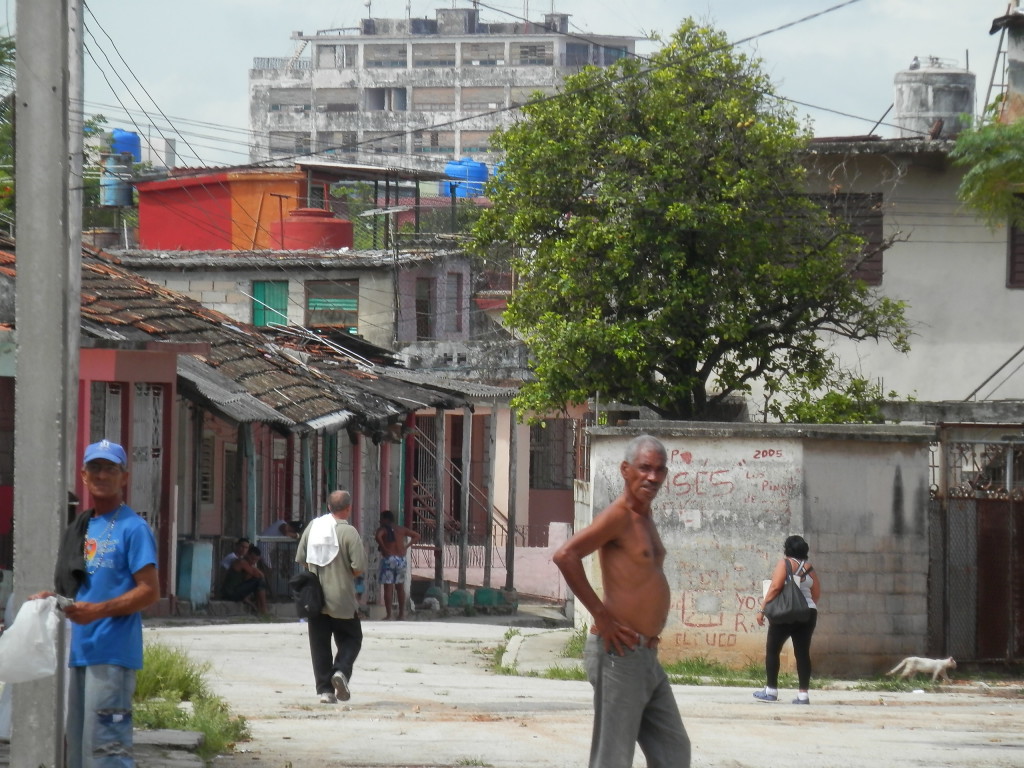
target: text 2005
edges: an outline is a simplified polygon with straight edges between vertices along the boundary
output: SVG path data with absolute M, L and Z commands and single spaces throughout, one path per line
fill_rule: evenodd
M 754 459 L 773 458 L 783 457 L 783 453 L 782 449 L 760 449 L 755 451 L 753 457 Z

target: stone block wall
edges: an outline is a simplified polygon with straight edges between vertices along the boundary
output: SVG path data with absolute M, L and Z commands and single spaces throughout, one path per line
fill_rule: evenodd
M 811 546 L 811 560 L 820 574 L 823 592 L 813 650 L 815 669 L 826 675 L 870 674 L 886 670 L 903 655 L 924 653 L 927 643 L 928 562 L 927 511 L 928 448 L 933 432 L 930 428 L 855 426 L 810 427 L 794 425 L 632 423 L 626 427 L 592 429 L 592 516 L 605 507 L 621 490 L 620 466 L 628 440 L 646 431 L 662 440 L 668 451 L 669 475 L 654 506 L 656 524 L 668 552 L 664 568 L 674 597 L 660 647 L 663 659 L 703 656 L 735 666 L 762 662 L 766 630 L 755 623 L 764 579 L 769 578 L 789 534 L 803 535 Z M 591 558 L 592 579 L 599 584 L 595 558 Z

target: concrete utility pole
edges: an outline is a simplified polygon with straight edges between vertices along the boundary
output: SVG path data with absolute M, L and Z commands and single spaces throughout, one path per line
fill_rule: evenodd
M 80 212 L 75 217 L 69 187 L 81 188 L 81 164 L 73 185 L 69 183 L 73 168 L 69 131 L 70 62 L 69 57 L 69 8 L 74 0 L 16 0 L 16 167 L 18 275 L 16 285 L 16 361 L 14 473 L 14 599 L 18 607 L 30 593 L 51 587 L 60 534 L 66 521 L 67 493 L 72 472 L 78 393 L 81 230 Z M 63 766 L 63 683 L 63 674 L 13 687 L 11 766 Z M 77 12 L 72 22 L 79 30 L 81 17 Z

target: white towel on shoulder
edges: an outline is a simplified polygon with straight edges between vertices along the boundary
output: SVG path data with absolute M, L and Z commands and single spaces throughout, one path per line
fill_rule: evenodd
M 318 566 L 326 566 L 338 555 L 340 548 L 335 527 L 337 522 L 334 516 L 328 513 L 313 520 L 310 525 L 310 530 L 306 550 L 306 562 Z

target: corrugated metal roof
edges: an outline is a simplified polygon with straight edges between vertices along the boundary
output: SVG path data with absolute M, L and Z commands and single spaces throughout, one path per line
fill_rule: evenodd
M 192 355 L 179 355 L 177 362 L 177 375 L 192 386 L 195 394 L 205 399 L 207 407 L 217 411 L 228 418 L 238 423 L 259 422 L 293 427 L 293 421 L 251 395 L 240 385 L 224 376 Z
M 381 373 L 385 373 L 390 377 L 431 389 L 436 389 L 446 392 L 455 393 L 467 398 L 480 399 L 509 399 L 518 393 L 518 386 L 498 386 L 486 384 L 476 381 L 453 378 L 449 375 L 440 372 L 400 369 L 379 369 Z

